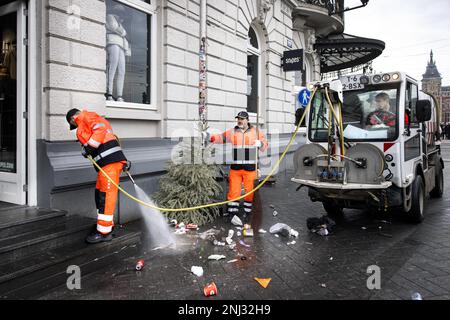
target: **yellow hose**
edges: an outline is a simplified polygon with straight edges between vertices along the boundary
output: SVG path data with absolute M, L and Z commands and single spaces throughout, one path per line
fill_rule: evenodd
M 339 130 L 341 134 L 341 139 L 340 143 L 341 145 L 342 155 L 345 155 L 345 151 L 343 151 L 345 148 L 344 144 L 343 129 L 342 122 L 342 118 L 337 117 L 337 116 L 333 108 L 333 105 L 329 96 L 327 87 L 325 87 L 325 96 L 326 96 L 329 107 L 332 112 L 335 119 L 339 126 Z M 331 126 L 331 122 L 329 125 Z
M 333 120 L 332 115 L 335 113 L 329 112 L 328 123 L 328 147 L 330 146 L 329 143 L 331 135 L 332 125 Z M 333 110 L 332 109 L 331 105 L 330 104 L 329 109 Z M 323 100 L 323 96 L 322 94 L 322 98 Z
M 340 126 L 341 130 L 342 146 L 342 155 L 345 156 L 345 148 L 344 133 L 343 122 L 342 109 L 342 105 L 343 104 L 339 103 L 340 117 Z
M 279 159 L 276 163 L 267 177 L 259 184 L 252 190 L 245 194 L 237 198 L 225 201 L 191 207 L 185 208 L 161 208 L 145 202 L 131 195 L 123 189 L 109 177 L 107 173 L 93 160 L 91 156 L 88 156 L 88 158 L 99 171 L 116 187 L 124 194 L 131 199 L 140 204 L 144 206 L 152 208 L 158 210 L 162 212 L 169 212 L 190 211 L 216 206 L 224 205 L 230 202 L 234 202 L 244 198 L 249 195 L 260 189 L 267 181 L 271 177 L 282 161 L 293 142 L 297 134 L 299 128 L 305 116 L 308 112 L 312 101 L 317 90 L 316 86 L 311 95 L 310 99 L 306 108 L 288 144 Z

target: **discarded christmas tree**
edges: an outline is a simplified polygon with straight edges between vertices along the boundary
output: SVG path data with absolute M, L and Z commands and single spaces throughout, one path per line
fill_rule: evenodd
M 218 165 L 213 164 L 213 154 L 214 150 L 212 145 L 202 146 L 202 138 L 188 138 L 179 143 L 173 153 L 173 158 L 169 165 L 167 174 L 161 178 L 158 191 L 152 198 L 157 202 L 158 206 L 166 208 L 183 208 L 199 206 L 220 201 L 219 197 L 222 195 L 222 188 L 216 180 L 219 170 Z M 199 224 L 199 226 L 214 221 L 219 214 L 219 206 L 214 206 L 188 211 L 167 212 L 167 217 L 170 222 L 173 218 L 179 222 Z

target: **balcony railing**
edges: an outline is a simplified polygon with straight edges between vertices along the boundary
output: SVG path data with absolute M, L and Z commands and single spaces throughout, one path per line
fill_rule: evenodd
M 327 0 L 329 1 L 323 0 L 298 0 L 298 2 L 302 2 L 308 4 L 317 6 L 322 7 L 328 10 L 330 10 L 330 9 L 334 12 L 339 12 L 341 13 L 336 14 L 342 19 L 343 19 L 343 12 L 340 12 L 344 9 L 344 0 Z

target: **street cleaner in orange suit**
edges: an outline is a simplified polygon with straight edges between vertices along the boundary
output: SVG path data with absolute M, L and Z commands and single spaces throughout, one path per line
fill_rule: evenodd
M 233 128 L 228 130 L 221 134 L 216 134 L 209 136 L 208 132 L 205 138 L 216 144 L 231 143 L 233 146 L 233 163 L 230 167 L 229 178 L 229 190 L 227 196 L 227 200 L 231 200 L 240 197 L 243 183 L 245 194 L 253 190 L 255 181 L 257 177 L 256 165 L 258 149 L 263 152 L 268 148 L 268 143 L 264 134 L 249 123 L 249 116 L 247 112 L 241 111 L 236 115 L 237 125 Z M 248 216 L 252 211 L 254 192 L 244 198 L 244 212 Z M 238 214 L 239 210 L 239 201 L 228 202 L 227 210 L 224 215 L 231 215 Z
M 70 126 L 70 130 L 77 129 L 76 135 L 78 140 L 82 145 L 82 154 L 85 158 L 91 156 L 107 175 L 118 185 L 121 171 L 129 171 L 131 164 L 126 158 L 120 146 L 117 138 L 113 133 L 111 125 L 107 120 L 96 113 L 85 110 L 71 109 L 66 113 L 66 118 Z M 95 200 L 97 211 L 97 224 L 96 231 L 86 238 L 86 242 L 91 243 L 97 243 L 105 241 L 111 241 L 113 237 L 112 234 L 114 223 L 114 214 L 118 192 L 117 187 L 112 184 L 103 173 L 95 167 L 96 171 L 98 172 L 95 193 Z

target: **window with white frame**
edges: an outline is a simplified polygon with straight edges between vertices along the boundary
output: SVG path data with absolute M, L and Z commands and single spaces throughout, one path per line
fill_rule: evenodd
M 126 107 L 149 108 L 154 99 L 152 95 L 154 83 L 154 59 L 152 52 L 155 34 L 154 21 L 154 7 L 149 0 L 106 0 L 106 94 L 107 106 L 120 107 Z

